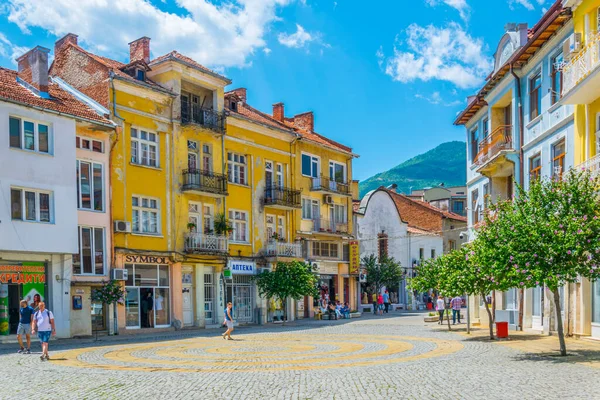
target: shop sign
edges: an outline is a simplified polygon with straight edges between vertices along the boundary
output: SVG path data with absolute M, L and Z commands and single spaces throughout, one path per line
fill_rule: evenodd
M 231 260 L 229 263 L 229 268 L 233 275 L 256 275 L 256 265 L 254 262 L 235 260 Z
M 338 264 L 336 263 L 319 262 L 318 264 L 318 268 L 316 272 L 316 273 L 320 274 L 337 275 L 338 273 Z
M 360 259 L 359 246 L 358 241 L 351 241 L 349 244 L 350 261 L 349 272 L 351 274 L 358 274 L 359 270 L 360 263 Z
M 158 264 L 168 264 L 168 257 L 156 256 L 131 255 L 125 255 L 125 262 L 130 263 L 137 263 Z

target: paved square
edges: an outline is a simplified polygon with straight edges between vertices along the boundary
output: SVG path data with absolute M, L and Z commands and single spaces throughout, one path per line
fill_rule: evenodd
M 369 317 L 350 321 L 302 321 L 287 327 L 273 326 L 237 329 L 234 333 L 235 341 L 224 341 L 217 331 L 188 331 L 142 339 L 137 337 L 104 338 L 101 342 L 81 341 L 63 341 L 51 344 L 51 362 L 41 362 L 38 355 L 18 355 L 4 345 L 0 357 L 0 372 L 4 377 L 4 389 L 0 393 L 1 399 L 266 399 L 390 399 L 394 398 L 437 399 L 600 399 L 598 362 L 579 363 L 565 362 L 554 357 L 536 357 L 514 348 L 445 331 L 438 326 L 424 323 L 422 314 L 396 314 L 382 318 Z

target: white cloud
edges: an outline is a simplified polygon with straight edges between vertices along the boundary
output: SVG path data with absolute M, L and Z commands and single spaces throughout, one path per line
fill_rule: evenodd
M 278 39 L 279 43 L 287 47 L 294 48 L 301 48 L 315 39 L 315 37 L 309 33 L 300 25 L 296 24 L 297 31 L 292 34 L 282 33 L 278 35 Z
M 394 55 L 387 58 L 381 48 L 377 53 L 378 60 L 387 75 L 391 76 L 394 80 L 405 83 L 420 80 L 424 81 L 437 80 L 450 82 L 460 88 L 470 88 L 479 86 L 492 69 L 493 65 L 491 58 L 486 55 L 487 49 L 482 39 L 472 37 L 467 33 L 456 23 L 451 23 L 442 28 L 431 25 L 424 27 L 412 23 L 405 31 L 406 38 L 404 43 L 398 42 L 394 45 Z
M 459 12 L 461 18 L 466 21 L 469 19 L 470 15 L 471 9 L 466 0 L 425 0 L 428 5 L 434 7 L 440 4 L 444 4 L 455 9 Z
M 152 37 L 151 51 L 155 57 L 175 49 L 208 66 L 218 67 L 241 66 L 247 65 L 249 56 L 266 46 L 264 37 L 272 22 L 278 20 L 277 13 L 279 7 L 285 6 L 295 0 L 233 0 L 218 5 L 209 0 L 174 0 L 182 10 L 178 14 L 163 11 L 144 0 L 8 0 L 9 4 L 4 9 L 10 21 L 18 25 L 23 32 L 30 33 L 30 28 L 39 27 L 58 37 L 70 32 L 78 34 L 80 39 L 91 49 L 123 60 L 128 58 L 127 43 L 142 36 Z
M 463 103 L 459 100 L 449 101 L 444 100 L 439 92 L 438 93 L 437 91 L 428 96 L 427 95 L 415 94 L 415 98 L 425 100 L 431 104 L 438 105 L 442 105 L 446 107 L 449 107 L 457 105 Z
M 514 10 L 516 5 L 517 6 L 521 6 L 527 9 L 528 10 L 533 11 L 535 8 L 535 3 L 540 6 L 544 4 L 546 0 L 508 0 L 509 9 Z
M 16 59 L 25 53 L 30 49 L 23 46 L 18 46 L 14 44 L 0 31 L 0 56 L 10 59 L 14 65 L 17 65 Z
M 265 55 L 269 55 L 270 54 L 272 50 L 270 48 L 266 47 L 262 49 L 264 50 L 263 51 Z

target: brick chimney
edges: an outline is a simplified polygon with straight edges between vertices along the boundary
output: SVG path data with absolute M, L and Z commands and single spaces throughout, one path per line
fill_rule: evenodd
M 50 50 L 41 46 L 37 46 L 21 56 L 17 60 L 19 77 L 39 90 L 42 97 L 48 94 L 48 54 Z
M 283 123 L 285 114 L 284 111 L 284 103 L 280 102 L 279 103 L 273 104 L 273 110 L 272 114 L 274 119 L 278 121 Z
M 68 33 L 63 37 L 55 42 L 54 51 L 55 58 L 56 56 L 62 48 L 64 46 L 70 43 L 77 45 L 78 43 L 78 35 L 76 35 L 72 33 Z
M 246 88 L 238 88 L 230 91 L 230 92 L 234 93 L 240 98 L 243 103 L 246 103 L 246 98 L 247 92 Z
M 294 125 L 296 128 L 305 130 L 310 132 L 314 132 L 314 115 L 312 111 L 311 111 L 300 114 L 293 116 L 294 121 Z
M 130 62 L 142 60 L 148 64 L 150 60 L 150 38 L 145 36 L 129 43 L 130 49 Z

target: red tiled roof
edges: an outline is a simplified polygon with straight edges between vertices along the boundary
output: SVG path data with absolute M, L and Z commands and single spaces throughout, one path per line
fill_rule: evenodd
M 207 72 L 229 82 L 231 82 L 229 79 L 202 65 L 191 58 L 181 54 L 175 50 L 163 55 L 158 57 L 150 61 L 150 65 L 162 62 L 171 59 L 176 59 L 205 72 Z
M 293 133 L 293 130 L 288 126 L 276 120 L 271 116 L 256 109 L 250 106 L 246 103 L 237 101 L 236 110 L 231 109 L 230 105 L 226 101 L 226 106 L 229 112 L 234 115 L 237 114 L 262 124 L 268 125 L 276 128 L 286 130 L 291 132 L 289 133 Z M 225 98 L 233 99 L 239 100 L 238 96 L 231 92 L 225 93 Z
M 18 82 L 17 81 L 18 73 L 16 71 L 0 67 L 0 100 L 5 100 L 42 108 L 100 123 L 107 125 L 113 125 L 112 121 L 100 115 L 93 109 L 86 104 L 77 99 L 72 95 L 59 87 L 59 85 L 50 81 L 48 87 L 48 92 L 51 97 L 47 99 L 39 96 Z
M 429 235 L 436 236 L 436 234 L 432 232 L 414 227 L 409 225 L 406 230 L 410 233 L 422 235 Z

